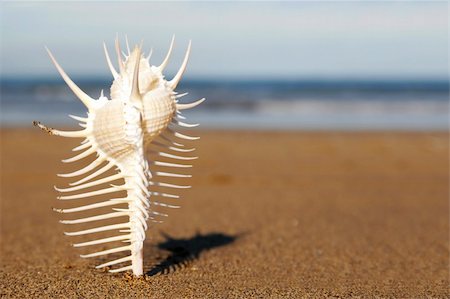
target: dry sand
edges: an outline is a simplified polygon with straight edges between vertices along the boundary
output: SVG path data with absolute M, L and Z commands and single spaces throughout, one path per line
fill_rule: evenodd
M 2 207 L 1 296 L 21 298 L 180 298 L 227 298 L 234 297 L 247 298 L 352 297 L 441 298 L 448 297 L 449 186 L 448 133 L 375 133 L 200 131 L 201 141 L 197 144 L 199 159 L 195 163 L 192 189 L 183 192 L 182 209 L 172 211 L 167 221 L 150 229 L 145 245 L 145 266 L 149 276 L 135 280 L 124 274 L 114 275 L 93 268 L 100 260 L 84 260 L 77 256 L 83 251 L 69 246 L 73 239 L 63 235 L 64 226 L 58 223 L 59 215 L 51 211 L 51 206 L 61 206 L 52 185 L 64 186 L 64 182 L 54 174 L 72 169 L 58 161 L 71 155 L 70 150 L 78 141 L 49 136 L 36 130 L 8 130 L 2 129 L 2 174 L 1 195 Z

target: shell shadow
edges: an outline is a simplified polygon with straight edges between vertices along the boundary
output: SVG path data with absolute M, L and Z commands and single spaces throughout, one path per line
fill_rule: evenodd
M 166 239 L 157 245 L 158 248 L 170 252 L 169 256 L 146 272 L 146 275 L 151 276 L 159 274 L 168 274 L 179 269 L 185 268 L 187 266 L 192 262 L 200 257 L 201 253 L 214 248 L 228 245 L 234 242 L 238 238 L 242 236 L 242 234 L 236 235 L 229 235 L 221 233 L 209 233 L 204 235 L 197 233 L 193 237 L 176 239 L 163 232 L 161 233 L 164 237 Z

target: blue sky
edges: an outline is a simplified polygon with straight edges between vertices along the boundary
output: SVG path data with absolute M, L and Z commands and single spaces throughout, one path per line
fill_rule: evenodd
M 153 47 L 152 63 L 159 64 L 166 52 L 172 34 L 176 35 L 175 53 L 167 73 L 174 73 L 181 61 L 189 39 L 193 41 L 191 60 L 186 74 L 187 78 L 337 78 L 341 79 L 350 78 L 446 78 L 448 69 L 448 10 L 446 2 L 221 2 L 217 3 L 195 2 L 21 2 L 2 2 L 1 6 L 1 59 L 3 76 L 58 76 L 44 49 L 45 45 L 49 47 L 65 70 L 72 76 L 109 76 L 103 53 L 102 42 L 107 42 L 112 53 L 114 36 L 118 33 L 122 38 L 126 33 L 131 43 L 139 43 L 143 38 L 145 50 Z

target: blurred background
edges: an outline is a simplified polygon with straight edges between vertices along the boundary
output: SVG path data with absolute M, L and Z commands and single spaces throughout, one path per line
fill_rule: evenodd
M 206 97 L 207 101 L 189 114 L 205 128 L 390 130 L 446 130 L 448 126 L 448 11 L 446 2 L 318 2 L 223 2 L 215 3 L 193 2 L 135 2 L 92 2 L 2 2 L 1 9 L 1 126 L 31 126 L 31 121 L 40 120 L 50 125 L 75 125 L 67 114 L 85 115 L 85 110 L 61 79 L 45 51 L 46 45 L 66 71 L 81 88 L 97 99 L 102 88 L 108 94 L 112 79 L 101 47 L 104 40 L 113 55 L 113 42 L 117 33 L 124 49 L 126 34 L 132 46 L 142 41 L 146 52 L 153 48 L 152 64 L 159 65 L 167 51 L 172 35 L 176 35 L 175 50 L 165 76 L 170 79 L 180 66 L 189 38 L 194 42 L 189 66 L 179 87 L 179 92 L 190 92 L 185 101 Z

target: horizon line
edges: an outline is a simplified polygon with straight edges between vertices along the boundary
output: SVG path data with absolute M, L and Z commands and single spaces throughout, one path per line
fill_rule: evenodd
M 243 76 L 239 77 L 219 76 L 192 76 L 183 80 L 186 82 L 261 82 L 280 82 L 284 81 L 288 83 L 297 82 L 382 82 L 430 82 L 449 83 L 449 76 L 425 76 L 421 77 L 415 76 L 360 76 L 295 76 L 297 77 L 288 76 L 284 77 L 280 76 L 267 77 L 257 76 Z M 53 75 L 8 75 L 0 74 L 0 81 L 32 81 L 41 82 L 58 81 L 63 80 L 57 74 Z M 90 81 L 114 81 L 110 76 L 98 75 L 74 75 L 71 79 L 83 82 Z

